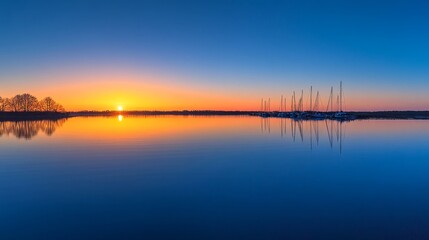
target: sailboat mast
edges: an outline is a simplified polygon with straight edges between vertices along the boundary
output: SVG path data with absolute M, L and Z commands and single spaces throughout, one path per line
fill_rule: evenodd
M 293 111 L 293 96 L 291 96 L 291 109 L 290 107 L 292 113 Z
M 286 105 L 287 107 L 286 102 L 286 96 L 284 99 L 284 106 L 283 104 L 284 108 L 285 113 L 287 108 Z
M 313 109 L 313 111 L 317 111 L 316 112 L 318 111 L 320 102 L 319 97 L 319 91 L 317 91 L 315 102 Z
M 339 95 L 337 95 L 337 113 L 339 111 L 340 107 L 340 103 L 338 102 L 340 102 L 339 98 L 340 99 Z
M 343 110 L 342 101 L 343 97 L 342 88 L 342 81 L 340 81 L 340 109 L 341 113 Z
M 293 108 L 295 112 L 296 110 L 296 101 L 295 90 L 293 93 Z
M 270 97 L 268 100 L 268 111 L 270 111 Z
M 313 109 L 312 108 L 312 85 L 310 88 L 310 113 Z

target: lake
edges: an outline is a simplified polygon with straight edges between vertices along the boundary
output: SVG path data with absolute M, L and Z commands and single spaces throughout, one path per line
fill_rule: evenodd
M 79 117 L 56 121 L 0 122 L 0 239 L 288 239 L 429 239 L 429 120 L 369 120 L 338 123 L 334 121 L 295 121 L 288 119 L 263 118 L 246 116 L 153 116 L 147 117 L 118 116 L 114 117 Z

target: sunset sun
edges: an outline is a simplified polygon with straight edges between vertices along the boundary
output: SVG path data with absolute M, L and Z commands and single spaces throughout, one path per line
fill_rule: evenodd
M 120 104 L 117 108 L 118 111 L 123 111 L 123 108 Z

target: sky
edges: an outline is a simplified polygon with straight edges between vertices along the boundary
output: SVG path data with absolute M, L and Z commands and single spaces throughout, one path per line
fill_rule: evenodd
M 304 90 L 304 106 L 308 108 L 310 86 L 321 95 L 321 110 L 327 107 L 330 86 L 338 95 L 339 81 L 343 81 L 345 110 L 429 110 L 429 3 L 425 1 L 226 1 L 175 1 L 81 0 L 45 1 L 1 0 L 0 5 L 0 96 L 7 98 L 26 91 L 40 98 L 50 96 L 65 106 L 66 110 L 112 110 L 121 105 L 127 110 L 204 110 L 259 110 L 261 98 L 271 100 L 271 109 L 278 109 L 281 96 L 286 97 L 288 109 L 292 92 Z

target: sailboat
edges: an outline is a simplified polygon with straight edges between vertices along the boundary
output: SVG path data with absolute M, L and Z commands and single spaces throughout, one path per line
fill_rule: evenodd
M 340 81 L 340 94 L 337 99 L 338 108 L 340 108 L 337 110 L 339 111 L 334 114 L 334 118 L 338 120 L 350 120 L 355 119 L 355 116 L 353 115 L 348 114 L 345 112 L 343 112 L 343 94 L 342 85 L 342 81 Z

